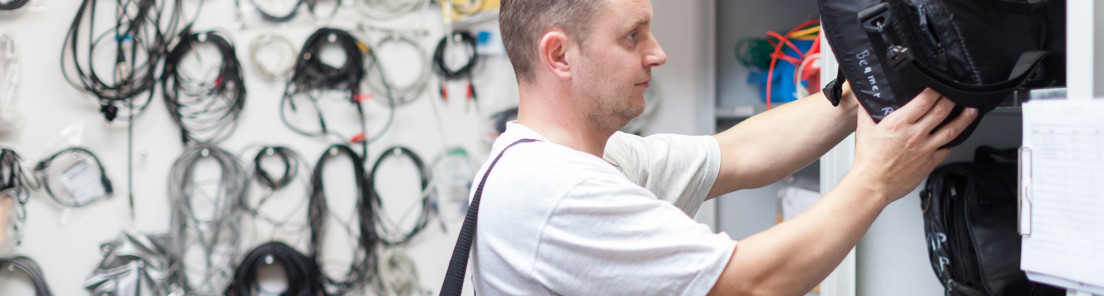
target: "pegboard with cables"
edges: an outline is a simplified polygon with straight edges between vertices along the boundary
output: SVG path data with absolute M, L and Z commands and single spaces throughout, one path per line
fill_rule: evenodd
M 11 134 L 0 134 L 0 142 L 23 154 L 21 166 L 26 193 L 13 207 L 18 209 L 21 242 L 10 252 L 38 259 L 53 293 L 69 296 L 111 290 L 112 283 L 136 283 L 163 291 L 177 289 L 194 294 L 224 294 L 250 252 L 272 241 L 313 259 L 310 243 L 311 215 L 311 177 L 333 144 L 347 145 L 358 158 L 365 179 L 374 179 L 363 187 L 374 213 L 362 215 L 374 224 L 360 230 L 357 188 L 346 152 L 321 164 L 326 217 L 317 242 L 319 271 L 332 279 L 324 284 L 329 292 L 349 291 L 348 295 L 397 295 L 434 293 L 464 211 L 467 183 L 487 154 L 493 113 L 517 104 L 517 89 L 509 63 L 499 50 L 483 51 L 497 26 L 493 21 L 444 24 L 442 2 L 353 0 L 308 2 L 269 0 L 209 1 L 147 0 L 87 1 L 27 9 L 19 18 L 5 19 L 4 31 L 18 44 L 19 86 L 12 92 L 18 117 Z M 433 71 L 436 45 L 452 32 L 453 28 L 470 32 L 475 42 L 458 37 L 445 51 L 458 53 L 458 61 L 445 63 L 457 84 L 467 83 L 480 100 L 441 100 L 438 86 L 444 78 Z M 494 1 L 456 1 L 455 12 L 474 15 Z M 258 8 L 277 18 L 295 13 L 288 21 L 242 22 L 236 14 L 258 17 Z M 164 264 L 178 269 L 146 269 L 113 277 L 109 270 L 143 265 Z M 165 285 L 125 281 L 161 274 Z M 358 277 L 348 270 L 364 270 L 364 283 L 358 287 L 342 284 Z M 363 239 L 375 231 L 377 241 L 360 246 Z M 268 265 L 265 255 L 257 255 L 258 269 Z M 426 161 L 418 170 L 410 155 Z M 142 255 L 134 260 L 119 260 L 128 255 Z M 371 260 L 353 269 L 353 261 Z M 9 287 L 0 287 L 0 295 L 10 294 Z M 395 155 L 398 145 L 410 151 Z

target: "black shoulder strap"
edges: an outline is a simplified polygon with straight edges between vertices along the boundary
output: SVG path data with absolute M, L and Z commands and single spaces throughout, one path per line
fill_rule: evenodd
M 511 144 L 505 148 L 497 155 L 488 168 L 477 187 L 465 217 L 459 236 L 455 245 L 449 265 L 441 290 L 440 295 L 459 296 L 461 294 L 471 248 L 474 240 L 477 221 L 478 209 L 483 189 L 486 182 L 491 171 L 507 150 L 517 144 L 538 141 L 533 139 L 521 139 Z

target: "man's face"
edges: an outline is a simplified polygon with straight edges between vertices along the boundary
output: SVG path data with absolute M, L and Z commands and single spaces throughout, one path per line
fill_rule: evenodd
M 573 72 L 573 78 L 577 93 L 582 94 L 581 110 L 587 114 L 586 119 L 603 129 L 620 129 L 630 120 L 643 112 L 645 107 L 643 95 L 651 80 L 651 68 L 664 64 L 666 60 L 665 54 L 650 31 L 652 16 L 652 8 L 649 0 L 607 0 L 598 13 L 584 46 L 580 50 L 580 61 Z

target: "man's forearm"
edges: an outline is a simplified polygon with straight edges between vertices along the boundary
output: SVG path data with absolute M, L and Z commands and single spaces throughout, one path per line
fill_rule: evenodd
M 752 117 L 726 131 L 716 135 L 722 151 L 721 176 L 709 196 L 715 196 L 736 190 L 766 186 L 810 164 L 837 144 L 856 129 L 855 112 L 858 105 L 854 98 L 848 94 L 838 107 L 833 107 L 822 94 L 815 94 Z
M 810 290 L 824 279 L 843 259 L 856 244 L 887 204 L 887 198 L 875 188 L 866 186 L 868 182 L 848 175 L 836 188 L 826 195 L 813 207 L 799 216 L 742 240 L 738 244 L 724 272 L 712 291 L 714 295 L 800 295 Z

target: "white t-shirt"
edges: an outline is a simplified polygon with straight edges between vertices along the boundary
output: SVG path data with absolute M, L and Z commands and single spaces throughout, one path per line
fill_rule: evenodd
M 492 146 L 491 160 L 508 145 L 520 139 L 536 139 L 542 142 L 519 144 L 508 150 L 490 173 L 481 198 L 475 243 L 471 257 L 477 295 L 704 295 L 710 290 L 727 264 L 736 244 L 726 233 L 712 233 L 709 227 L 692 219 L 716 179 L 720 164 L 719 146 L 711 136 L 656 135 L 645 138 L 618 132 L 608 142 L 604 159 L 551 142 L 523 125 L 512 122 Z M 478 173 L 474 184 L 479 184 L 489 162 Z

